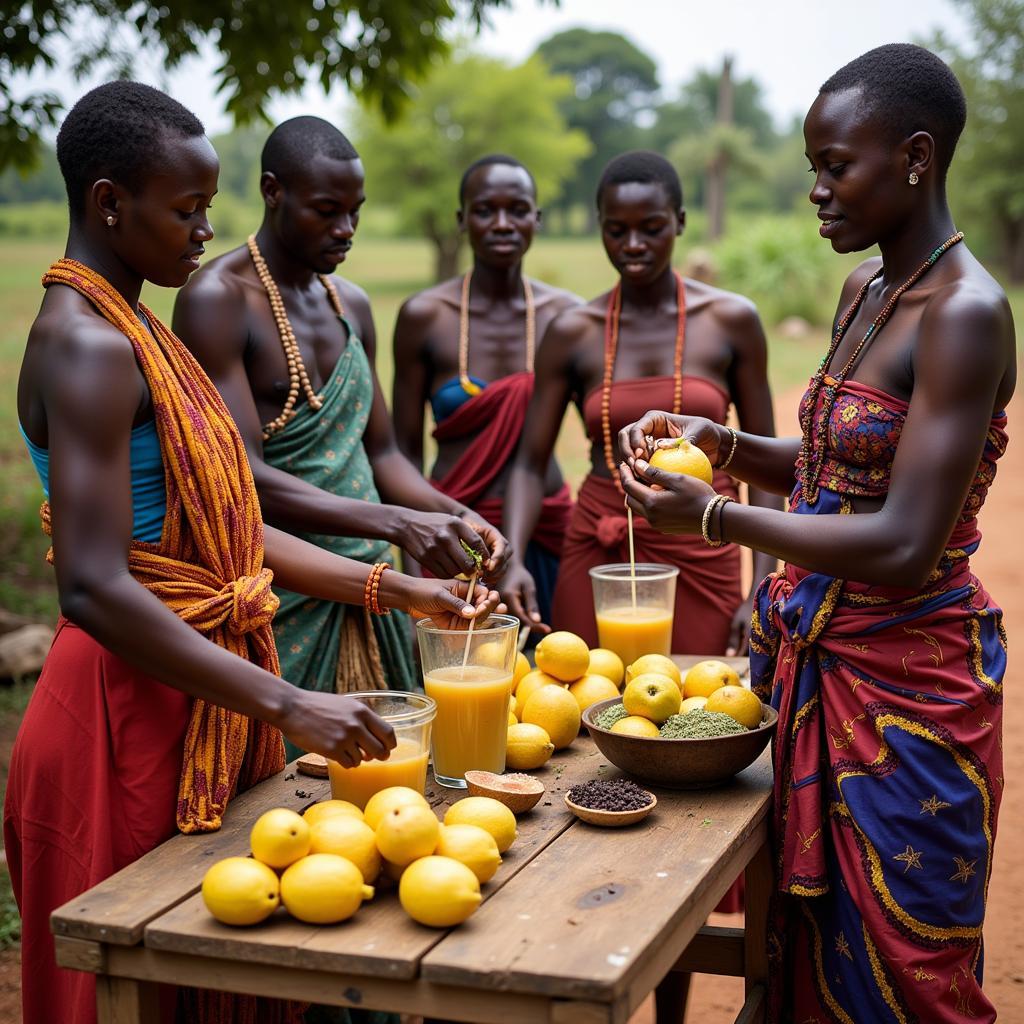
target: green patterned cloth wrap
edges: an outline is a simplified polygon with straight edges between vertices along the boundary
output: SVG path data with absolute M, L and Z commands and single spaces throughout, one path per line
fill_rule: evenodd
M 373 385 L 369 362 L 361 342 L 349 326 L 349 341 L 323 391 L 323 404 L 319 411 L 304 403 L 286 426 L 263 444 L 266 463 L 291 474 L 329 493 L 380 504 L 372 469 L 362 442 L 373 400 Z M 342 625 L 347 613 L 363 615 L 363 608 L 312 599 L 277 587 L 273 588 L 282 603 L 273 623 L 283 678 L 306 690 L 332 692 L 335 688 Z M 408 616 L 396 611 L 389 616 L 373 616 L 373 625 L 381 656 L 387 689 L 414 690 L 417 678 L 412 655 Z M 392 562 L 389 543 L 383 540 L 297 533 L 302 538 L 330 552 L 371 564 L 381 561 Z M 288 760 L 303 753 L 288 742 Z

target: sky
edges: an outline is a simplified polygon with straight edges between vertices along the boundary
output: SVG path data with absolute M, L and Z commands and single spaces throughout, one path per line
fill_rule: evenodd
M 490 24 L 475 41 L 477 49 L 516 63 L 528 57 L 540 42 L 556 32 L 577 26 L 623 33 L 656 61 L 664 93 L 670 99 L 697 69 L 718 69 L 725 54 L 733 55 L 736 77 L 754 77 L 763 87 L 766 104 L 780 128 L 805 111 L 823 81 L 850 59 L 877 45 L 926 37 L 939 28 L 954 42 L 967 39 L 967 24 L 953 0 L 715 0 L 698 3 L 680 0 L 562 0 L 559 6 L 534 0 L 513 0 L 511 8 L 489 15 Z M 230 130 L 231 123 L 215 90 L 213 49 L 168 75 L 152 60 L 140 61 L 136 77 L 170 92 L 199 116 L 211 135 Z M 273 99 L 268 110 L 275 122 L 303 113 L 338 119 L 347 105 L 346 92 L 340 86 L 327 95 L 315 84 L 298 97 Z M 102 78 L 74 84 L 64 67 L 31 76 L 30 85 L 54 89 L 69 104 Z

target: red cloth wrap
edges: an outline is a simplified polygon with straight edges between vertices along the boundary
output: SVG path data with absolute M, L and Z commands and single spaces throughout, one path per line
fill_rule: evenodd
M 526 413 L 533 389 L 534 377 L 532 373 L 520 372 L 490 383 L 481 393 L 469 399 L 435 428 L 433 435 L 438 442 L 455 441 L 471 436 L 472 443 L 441 480 L 431 480 L 433 486 L 453 499 L 471 508 L 493 525 L 502 528 L 504 501 L 499 497 L 484 497 L 514 455 L 525 423 Z M 554 554 L 560 553 L 572 509 L 572 500 L 568 486 L 564 485 L 559 491 L 543 500 L 540 514 L 532 539 Z

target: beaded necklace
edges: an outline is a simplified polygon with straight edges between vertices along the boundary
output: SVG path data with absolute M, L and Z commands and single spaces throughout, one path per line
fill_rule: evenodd
M 613 374 L 617 350 L 621 309 L 621 281 L 615 285 L 609 300 L 605 322 L 604 369 L 601 411 L 605 459 L 612 479 L 619 492 L 624 494 L 613 453 L 610 418 L 610 409 Z M 673 368 L 673 401 L 672 412 L 677 415 L 681 412 L 682 389 L 682 364 L 685 341 L 685 321 L 686 317 L 685 286 L 683 276 L 675 271 L 677 286 L 677 324 Z
M 323 405 L 323 396 L 315 393 L 311 386 L 296 337 L 290 323 L 283 300 L 256 242 L 255 234 L 246 241 L 255 269 L 269 300 L 288 366 L 289 376 L 289 390 L 282 412 L 273 420 L 262 426 L 262 435 L 264 442 L 284 427 L 296 414 L 294 407 L 301 387 L 311 408 L 318 411 Z M 326 292 L 330 303 L 339 320 L 344 319 L 344 310 L 335 286 L 327 275 L 317 275 Z
M 840 388 L 860 355 L 889 319 L 900 297 L 922 277 L 938 260 L 943 254 L 964 238 L 963 232 L 958 232 L 943 242 L 905 282 L 895 290 L 871 324 L 843 367 L 837 375 L 829 375 L 827 370 L 851 322 L 867 294 L 869 287 L 884 271 L 881 267 L 862 286 L 838 322 L 829 348 L 810 383 L 801 416 L 800 483 L 803 500 L 809 505 L 815 505 L 819 494 L 818 477 L 824 460 L 828 437 L 828 425 Z M 812 438 L 814 420 L 819 394 L 823 394 L 822 429 Z
M 472 269 L 464 275 L 461 291 L 459 333 L 459 380 L 464 391 L 471 395 L 478 395 L 482 389 L 470 379 L 468 373 L 469 339 L 469 304 Z M 525 305 L 526 372 L 532 373 L 534 368 L 535 334 L 536 325 L 534 295 L 529 281 L 526 277 L 522 277 Z

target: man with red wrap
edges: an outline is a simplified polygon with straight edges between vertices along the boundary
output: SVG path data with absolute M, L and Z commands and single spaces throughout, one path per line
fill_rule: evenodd
M 489 155 L 473 163 L 461 177 L 458 219 L 473 250 L 473 267 L 468 273 L 416 294 L 404 303 L 396 323 L 393 416 L 399 447 L 415 464 L 423 466 L 423 407 L 431 405 L 439 454 L 430 475 L 435 487 L 458 502 L 470 505 L 490 522 L 501 526 L 509 468 L 522 432 L 533 387 L 533 358 L 536 340 L 559 313 L 581 301 L 574 295 L 522 276 L 522 260 L 541 221 L 534 180 L 525 166 L 509 156 Z M 539 612 L 530 617 L 535 623 L 547 621 L 564 536 L 573 504 L 554 458 L 548 460 L 544 474 L 543 501 L 536 527 L 520 554 L 537 583 Z

